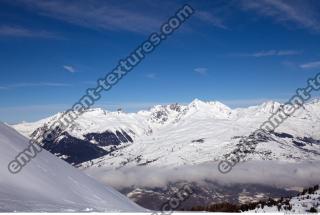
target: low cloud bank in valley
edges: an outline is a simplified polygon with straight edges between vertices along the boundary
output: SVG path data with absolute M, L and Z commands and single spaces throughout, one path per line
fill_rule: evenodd
M 133 186 L 136 187 L 164 187 L 170 182 L 184 181 L 201 183 L 205 180 L 209 180 L 223 185 L 234 184 L 243 184 L 252 183 L 286 188 L 289 187 L 299 186 L 304 187 L 320 183 L 320 162 L 316 162 L 289 163 L 274 161 L 248 161 L 237 165 L 227 174 L 220 173 L 217 168 L 217 163 L 209 163 L 197 165 L 188 165 L 175 168 L 163 167 L 124 167 L 117 170 L 105 168 L 90 168 L 84 171 L 102 182 L 117 188 L 121 188 Z

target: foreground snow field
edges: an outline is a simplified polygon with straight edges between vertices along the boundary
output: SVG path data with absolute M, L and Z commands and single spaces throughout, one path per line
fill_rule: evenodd
M 46 151 L 43 151 L 19 173 L 14 175 L 9 172 L 7 168 L 8 163 L 19 153 L 27 147 L 28 140 L 13 129 L 1 123 L 0 124 L 0 161 L 1 165 L 0 170 L 0 212 L 62 212 L 85 211 L 108 211 L 141 212 L 145 210 L 129 200 L 124 196 L 113 189 L 99 183 L 93 179 Z

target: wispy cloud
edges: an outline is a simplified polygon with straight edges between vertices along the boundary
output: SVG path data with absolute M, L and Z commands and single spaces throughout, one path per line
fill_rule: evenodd
M 313 61 L 315 62 L 310 62 L 300 65 L 300 68 L 305 69 L 309 69 L 320 68 L 320 61 Z
M 43 30 L 39 30 L 29 29 L 21 27 L 15 26 L 0 26 L 0 36 L 3 37 L 20 37 L 35 38 L 54 39 L 62 39 L 62 37 L 54 33 Z
M 146 74 L 146 77 L 150 79 L 156 79 L 157 77 L 158 76 L 154 73 L 150 73 Z
M 242 0 L 241 3 L 242 8 L 246 10 L 251 10 L 256 11 L 259 15 L 269 17 L 276 21 L 278 23 L 286 24 L 293 23 L 300 27 L 301 27 L 315 31 L 320 31 L 320 22 L 318 10 L 314 5 L 311 1 L 295 1 L 273 0 Z
M 294 50 L 264 50 L 253 53 L 242 53 L 232 54 L 232 56 L 249 57 L 255 57 L 257 58 L 262 57 L 279 56 L 288 56 L 299 55 L 303 52 L 295 50 Z
M 208 23 L 216 27 L 223 29 L 228 29 L 228 27 L 224 24 L 222 19 L 220 17 L 216 16 L 211 13 L 204 11 L 197 11 L 195 15 L 198 19 Z
M 281 64 L 285 67 L 289 68 L 290 69 L 298 69 L 299 67 L 299 66 L 296 62 L 290 61 L 285 60 L 284 62 L 283 60 Z
M 208 73 L 208 69 L 203 67 L 198 67 L 200 68 L 195 68 L 194 71 L 195 72 L 198 74 L 203 75 L 207 75 Z
M 63 68 L 67 71 L 71 73 L 75 73 L 76 71 L 76 70 L 73 66 L 67 65 L 63 65 Z
M 161 25 L 171 14 L 167 8 L 177 8 L 181 5 L 173 1 L 149 1 L 145 0 L 137 1 L 125 1 L 127 2 L 113 0 L 107 1 L 100 1 L 96 0 L 86 1 L 78 1 L 58 0 L 54 1 L 46 0 L 19 0 L 6 0 L 9 2 L 29 9 L 39 15 L 48 17 L 72 24 L 92 29 L 99 30 L 124 31 L 139 33 L 148 33 L 157 30 Z M 222 29 L 227 29 L 220 15 L 207 11 L 202 10 L 195 13 L 195 17 L 200 21 Z
M 97 81 L 83 81 L 82 84 L 87 85 L 96 85 L 97 83 Z
M 0 86 L 0 90 L 7 90 L 9 88 L 2 86 Z
M 11 84 L 3 86 L 0 86 L 0 89 L 5 89 L 3 90 L 10 89 L 19 88 L 36 87 L 69 87 L 73 85 L 65 83 L 49 82 L 29 83 L 25 82 L 23 83 L 19 83 Z
M 40 1 L 34 0 L 23 0 L 16 4 L 25 6 L 39 15 L 49 17 L 69 23 L 92 29 L 103 29 L 117 31 L 121 30 L 139 33 L 146 33 L 157 29 L 163 20 L 158 16 L 162 13 L 152 13 L 151 10 L 156 10 L 156 6 L 152 7 L 152 3 L 144 2 L 144 7 L 148 6 L 149 10 L 143 10 L 135 5 L 138 3 L 127 2 L 123 4 L 120 4 L 116 1 L 103 1 L 103 2 L 94 0 L 92 1 L 71 1 L 59 0 L 55 1 L 45 0 Z

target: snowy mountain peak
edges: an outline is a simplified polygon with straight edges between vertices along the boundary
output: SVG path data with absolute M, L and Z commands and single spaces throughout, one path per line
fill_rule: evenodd
M 187 106 L 187 110 L 182 114 L 186 115 L 190 115 L 202 117 L 206 117 L 223 118 L 227 118 L 231 115 L 232 111 L 230 108 L 223 104 L 217 101 L 211 101 L 207 102 L 199 100 L 200 99 L 195 99 Z
M 274 113 L 281 107 L 281 103 L 274 101 L 270 101 L 272 100 L 262 103 L 260 106 L 258 106 L 260 110 L 266 113 Z
M 231 109 L 229 107 L 218 101 L 204 101 L 197 99 L 195 99 L 187 106 L 191 107 L 202 108 L 200 107 L 216 108 L 218 109 L 231 111 Z
M 155 106 L 150 110 L 151 114 L 149 121 L 158 123 L 162 124 L 165 123 L 170 122 L 176 119 L 177 115 L 183 110 L 185 109 L 185 107 L 180 105 L 176 103 L 177 104 L 163 105 L 159 105 Z
M 210 104 L 210 105 L 216 108 L 222 110 L 220 111 L 224 111 L 231 112 L 232 111 L 231 108 L 230 108 L 224 104 L 218 101 L 212 101 L 208 103 Z
M 97 116 L 100 115 L 106 115 L 107 111 L 101 108 L 89 108 L 91 109 L 87 109 L 84 113 L 84 114 L 97 115 Z
M 314 99 L 309 102 L 309 104 L 311 104 L 320 105 L 320 99 L 318 98 L 316 99 Z
M 197 99 L 195 99 L 187 106 L 192 106 L 197 107 L 205 104 L 206 102 L 203 101 L 196 98 Z

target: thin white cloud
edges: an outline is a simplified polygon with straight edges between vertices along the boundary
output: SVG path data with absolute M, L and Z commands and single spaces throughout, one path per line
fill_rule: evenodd
M 62 39 L 62 37 L 54 33 L 43 30 L 39 30 L 29 29 L 21 27 L 13 26 L 0 26 L 0 36 L 3 37 L 19 37 L 36 38 L 55 39 Z
M 69 65 L 63 65 L 63 68 L 67 71 L 71 73 L 75 73 L 76 71 L 74 67 Z
M 299 69 L 300 66 L 297 62 L 285 60 L 281 62 L 282 65 L 287 68 L 294 70 Z
M 96 85 L 97 83 L 97 81 L 84 81 L 80 83 L 83 83 L 81 84 L 88 85 Z
M 204 11 L 197 11 L 195 14 L 195 15 L 198 19 L 208 23 L 216 27 L 223 29 L 228 29 L 223 22 L 222 19 L 216 16 L 211 13 Z
M 116 31 L 122 30 L 139 33 L 143 33 L 156 30 L 161 24 L 163 20 L 159 15 L 160 14 L 153 13 L 147 10 L 142 11 L 136 8 L 136 3 L 128 2 L 124 4 L 120 4 L 115 1 L 103 1 L 103 2 L 94 0 L 89 2 L 87 1 L 79 1 L 73 2 L 60 0 L 56 1 L 44 0 L 40 1 L 36 0 L 22 0 L 16 5 L 25 7 L 37 13 L 38 15 L 50 17 L 56 19 L 72 24 L 92 29 L 102 29 Z M 155 10 L 157 9 L 156 5 L 152 7 L 152 3 L 144 2 L 144 6 L 148 5 L 150 10 Z
M 7 90 L 9 88 L 2 86 L 0 86 L 0 90 Z
M 240 0 L 242 9 L 256 11 L 259 15 L 268 17 L 272 18 L 275 22 L 284 24 L 286 25 L 292 23 L 296 24 L 297 26 L 315 31 L 320 31 L 320 22 L 318 10 L 310 1 L 295 1 L 273 0 Z
M 309 69 L 320 68 L 320 61 L 313 61 L 315 62 L 311 62 L 300 65 L 300 68 L 305 69 Z
M 20 83 L 9 85 L 9 87 L 17 87 L 15 88 L 20 87 L 68 87 L 73 85 L 64 83 L 51 82 L 41 82 L 37 83 Z
M 24 82 L 22 83 L 16 83 L 3 86 L 0 87 L 0 89 L 11 89 L 20 88 L 37 87 L 69 87 L 73 85 L 65 83 L 51 82 L 44 82 L 34 83 L 28 82 Z
M 300 51 L 292 50 L 281 50 L 277 52 L 277 55 L 280 56 L 286 56 L 295 55 L 299 55 L 303 52 Z
M 156 79 L 157 77 L 158 76 L 154 73 L 150 73 L 146 74 L 146 77 L 150 79 Z
M 241 53 L 233 54 L 233 56 L 250 57 L 260 58 L 261 57 L 281 56 L 288 56 L 299 55 L 303 52 L 295 50 L 263 50 L 253 53 Z
M 203 67 L 198 67 L 200 68 L 195 68 L 194 71 L 199 74 L 202 75 L 207 75 L 208 73 L 208 69 Z
M 68 23 L 92 29 L 118 31 L 126 31 L 138 33 L 142 33 L 151 32 L 157 30 L 170 14 L 168 8 L 179 8 L 181 5 L 173 1 L 149 1 L 145 0 L 139 1 L 131 1 L 121 2 L 113 0 L 107 1 L 100 1 L 96 0 L 86 1 L 76 1 L 58 0 L 54 1 L 46 0 L 21 0 L 17 6 L 23 6 L 40 15 L 60 20 Z M 227 29 L 221 17 L 211 11 L 210 12 L 201 10 L 203 11 L 197 11 L 194 16 L 201 21 L 222 29 Z M 11 0 L 7 2 L 16 2 Z

